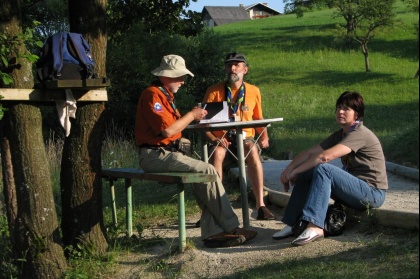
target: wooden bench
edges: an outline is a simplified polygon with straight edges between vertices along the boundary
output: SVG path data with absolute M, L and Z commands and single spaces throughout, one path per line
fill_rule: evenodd
M 132 187 L 131 180 L 134 179 L 153 181 L 168 184 L 176 184 L 178 188 L 178 220 L 179 242 L 179 248 L 180 252 L 184 252 L 186 244 L 185 206 L 184 193 L 185 184 L 197 183 L 216 182 L 216 175 L 211 174 L 191 173 L 181 173 L 177 172 L 163 173 L 147 173 L 142 170 L 133 168 L 111 168 L 111 169 L 102 169 L 102 178 L 108 180 L 109 184 L 112 202 L 112 218 L 115 225 L 117 224 L 117 220 L 116 205 L 114 183 L 117 179 L 122 178 L 125 180 L 126 195 L 127 199 L 126 208 L 126 222 L 127 236 L 129 237 L 133 235 L 132 224 Z

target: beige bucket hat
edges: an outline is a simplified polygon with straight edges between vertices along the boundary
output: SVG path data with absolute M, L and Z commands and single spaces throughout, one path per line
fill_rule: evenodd
M 151 73 L 156 76 L 162 76 L 166 77 L 175 78 L 187 75 L 194 77 L 194 74 L 187 69 L 185 64 L 185 60 L 180 56 L 176 55 L 167 55 L 162 58 L 160 66 L 153 70 Z

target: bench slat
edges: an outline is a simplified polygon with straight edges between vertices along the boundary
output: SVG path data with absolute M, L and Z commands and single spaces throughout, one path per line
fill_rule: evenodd
M 147 173 L 140 169 L 130 168 L 113 168 L 109 169 L 102 169 L 102 178 L 126 178 L 155 181 L 164 183 L 185 184 L 192 183 L 213 182 L 217 180 L 216 176 L 211 174 L 193 173 L 169 172 L 171 173 Z

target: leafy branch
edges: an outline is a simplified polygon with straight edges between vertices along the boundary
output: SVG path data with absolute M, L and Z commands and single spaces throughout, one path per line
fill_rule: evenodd
M 22 54 L 20 46 L 25 44 L 30 45 L 37 45 L 38 47 L 42 47 L 42 42 L 35 39 L 32 31 L 29 27 L 24 32 L 14 36 L 9 36 L 5 34 L 0 34 L 0 75 L 2 84 L 6 86 L 13 83 L 13 79 L 11 75 L 10 75 L 14 69 L 20 68 L 20 63 L 18 62 L 22 59 L 25 59 L 32 63 L 36 62 L 39 58 L 37 55 L 33 54 L 26 50 Z
M 42 48 L 42 42 L 35 39 L 33 35 L 32 29 L 28 28 L 24 32 L 14 36 L 9 36 L 5 34 L 0 34 L 0 83 L 1 87 L 9 85 L 13 83 L 13 79 L 11 75 L 12 71 L 20 68 L 20 63 L 21 59 L 25 59 L 32 63 L 36 62 L 39 58 L 38 56 L 31 53 L 25 49 L 24 53 L 20 52 L 20 47 L 24 44 L 35 45 Z M 5 109 L 0 103 L 0 121 L 4 114 Z M 0 94 L 0 101 L 3 97 Z

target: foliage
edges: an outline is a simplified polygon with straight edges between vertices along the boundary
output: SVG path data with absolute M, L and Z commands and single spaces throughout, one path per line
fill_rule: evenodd
M 161 32 L 191 36 L 198 34 L 204 27 L 202 23 L 200 14 L 186 9 L 189 6 L 190 0 L 181 0 L 177 1 L 169 0 L 164 1 L 158 0 L 138 0 L 132 1 L 108 0 L 108 35 L 114 41 L 135 25 L 138 30 L 138 24 L 142 24 L 144 31 L 151 34 L 155 34 Z
M 10 239 L 9 229 L 7 224 L 7 220 L 5 214 L 0 214 L 0 248 L 1 246 L 0 253 L 0 278 L 17 278 L 17 269 L 13 260 L 12 245 Z
M 19 46 L 24 44 L 31 45 L 35 45 L 42 46 L 42 42 L 35 40 L 33 32 L 30 28 L 26 28 L 24 33 L 21 33 L 15 36 L 9 36 L 6 34 L 0 34 L 0 75 L 1 79 L 0 82 L 1 87 L 8 86 L 13 83 L 13 79 L 10 75 L 14 69 L 18 69 L 21 67 L 20 62 L 21 59 L 26 59 L 32 63 L 36 61 L 39 57 L 27 51 L 24 53 L 19 53 Z
M 316 1 L 300 0 L 285 0 L 282 2 L 286 3 L 284 10 L 285 14 L 296 14 L 297 17 L 303 17 L 304 13 L 312 10 L 313 6 L 316 4 Z
M 150 83 L 153 78 L 150 72 L 159 65 L 162 56 L 169 54 L 176 54 L 185 58 L 187 67 L 195 74 L 195 78 L 188 78 L 185 84 L 177 95 L 177 105 L 182 113 L 191 109 L 196 103 L 201 101 L 208 86 L 223 79 L 223 58 L 228 49 L 211 29 L 205 29 L 198 36 L 190 37 L 166 33 L 152 34 L 145 32 L 143 25 L 134 25 L 130 30 L 126 31 L 119 42 L 112 41 L 108 43 L 107 64 L 107 74 L 111 81 L 109 92 L 108 110 L 111 118 L 117 126 L 123 125 L 127 131 L 133 131 L 134 125 L 134 116 L 139 95 Z
M 100 278 L 105 278 L 103 275 L 108 273 L 114 263 L 114 257 L 113 253 L 108 253 L 103 256 L 99 256 L 94 253 L 93 248 L 89 247 L 89 245 L 78 245 L 77 247 L 69 246 L 66 247 L 66 252 L 68 256 L 69 267 L 64 273 L 62 277 L 63 279 Z M 93 273 L 96 276 L 91 277 Z
M 371 39 L 376 35 L 375 32 L 379 29 L 385 27 L 389 27 L 393 25 L 395 15 L 393 5 L 395 4 L 395 0 L 370 0 L 348 1 L 332 0 L 331 4 L 338 9 L 338 14 L 346 20 L 346 27 L 347 32 L 346 36 L 358 42 L 365 57 L 365 66 L 366 72 L 370 72 L 370 67 L 368 59 L 369 50 L 368 49 L 368 45 Z
M 32 20 L 36 19 L 40 24 L 36 26 L 35 32 L 37 36 L 44 39 L 52 35 L 57 32 L 62 31 L 69 31 L 68 0 L 26 0 L 22 6 L 23 22 L 23 26 L 32 26 Z

